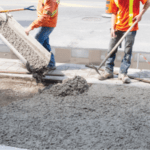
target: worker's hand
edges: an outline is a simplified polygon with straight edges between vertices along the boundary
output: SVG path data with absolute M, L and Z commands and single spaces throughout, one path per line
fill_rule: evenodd
M 116 38 L 117 36 L 115 33 L 116 30 L 115 29 L 111 29 L 111 36 L 112 38 Z
M 25 31 L 26 35 L 29 35 L 29 33 L 31 30 L 31 28 L 29 26 Z
M 133 18 L 133 21 L 137 21 L 137 22 L 141 21 L 142 17 L 140 14 L 136 16 Z

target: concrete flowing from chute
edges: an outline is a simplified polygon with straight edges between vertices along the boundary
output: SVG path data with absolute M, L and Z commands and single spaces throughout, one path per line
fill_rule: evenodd
M 12 44 L 19 53 L 29 62 L 30 66 L 32 66 L 32 68 L 41 68 L 48 65 L 45 60 L 41 59 L 30 46 L 30 45 L 23 40 L 21 36 L 19 36 L 19 34 L 10 28 L 5 21 L 1 18 L 0 19 L 0 33 L 6 38 L 8 42 Z

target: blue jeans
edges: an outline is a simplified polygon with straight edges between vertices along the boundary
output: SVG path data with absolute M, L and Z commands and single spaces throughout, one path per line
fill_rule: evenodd
M 38 30 L 37 34 L 35 35 L 35 39 L 40 43 L 42 43 L 40 44 L 44 46 L 42 47 L 45 47 L 50 53 L 51 51 L 51 47 L 49 43 L 49 35 L 51 34 L 54 29 L 53 27 L 39 27 Z M 50 63 L 49 61 L 48 67 L 54 67 L 55 65 L 55 59 L 53 53 L 51 55 Z
M 125 52 L 123 59 L 121 63 L 120 69 L 120 73 L 125 74 L 127 74 L 128 68 L 130 67 L 131 63 L 132 52 L 132 48 L 133 46 L 136 33 L 136 31 L 131 31 L 133 32 L 129 32 L 127 36 L 125 38 L 125 47 L 124 54 Z M 105 71 L 109 73 L 112 73 L 113 71 L 114 63 L 116 56 L 116 55 L 118 48 L 117 48 L 113 54 L 108 58 L 105 64 Z M 109 53 L 112 49 L 125 33 L 124 31 L 117 31 L 116 33 L 117 37 L 113 39 L 112 37 L 110 43 L 109 47 L 108 52 Z

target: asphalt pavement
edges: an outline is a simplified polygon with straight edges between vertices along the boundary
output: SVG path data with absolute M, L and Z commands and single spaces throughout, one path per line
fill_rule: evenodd
M 106 1 L 102 0 L 91 0 L 93 1 L 87 0 L 61 0 L 60 6 L 59 7 L 59 11 L 58 22 L 57 26 L 53 32 L 50 37 L 50 40 L 51 46 L 56 47 L 61 47 L 82 48 L 105 49 L 109 48 L 108 47 L 110 36 L 110 18 L 103 18 L 102 15 L 105 14 L 105 7 Z M 141 22 L 140 21 L 139 26 L 140 29 L 137 33 L 136 39 L 133 50 L 136 51 L 149 52 L 150 42 L 149 43 L 150 34 L 149 36 L 150 24 L 150 8 L 144 15 Z M 27 7 L 28 6 L 33 5 L 37 6 L 37 1 L 39 0 L 6 0 L 0 2 L 0 6 L 4 8 L 5 9 L 10 9 Z M 34 20 L 37 18 L 36 12 L 28 11 L 21 11 L 19 12 L 13 12 L 11 13 L 16 20 L 25 28 Z M 34 36 L 36 32 L 36 29 L 31 32 L 32 33 L 30 34 Z

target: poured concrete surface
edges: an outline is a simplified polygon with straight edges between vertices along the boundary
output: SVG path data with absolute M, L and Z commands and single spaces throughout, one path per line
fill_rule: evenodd
M 96 84 L 91 86 L 87 93 L 76 95 L 77 96 L 56 97 L 49 93 L 49 89 L 47 89 L 40 94 L 35 95 L 32 99 L 23 99 L 12 103 L 4 107 L 0 107 L 0 144 L 21 148 L 33 150 L 36 149 L 60 150 L 71 149 L 95 150 L 100 149 L 150 149 L 149 140 L 150 142 L 150 119 L 149 115 L 150 111 L 149 93 L 149 89 L 144 88 L 132 87 L 121 85 L 112 85 Z
M 54 96 L 60 88 L 53 88 L 53 85 L 45 88 L 40 88 L 40 91 L 31 98 L 25 97 L 21 99 L 16 99 L 15 96 L 16 91 L 21 91 L 20 84 L 17 89 L 15 84 L 12 84 L 12 86 L 0 83 L 0 96 L 1 98 L 0 103 L 3 105 L 0 105 L 0 145 L 4 145 L 21 148 L 34 150 L 35 149 L 57 149 L 55 150 L 76 149 L 94 150 L 101 149 L 150 149 L 150 143 L 149 145 L 150 138 L 149 131 L 150 133 L 149 115 L 150 109 L 149 94 L 150 84 L 140 82 L 133 80 L 131 84 L 124 84 L 116 77 L 112 79 L 104 81 L 100 81 L 96 79 L 97 73 L 92 69 L 86 68 L 85 65 L 67 64 L 57 64 L 57 70 L 61 70 L 67 78 L 71 78 L 77 75 L 84 77 L 89 83 L 92 83 L 88 91 L 82 94 L 71 95 L 63 97 L 58 95 Z M 150 71 L 129 69 L 129 73 L 138 77 L 149 79 L 150 77 Z M 30 94 L 32 86 L 29 88 L 24 87 L 28 82 L 31 86 L 32 82 L 27 81 L 22 88 L 25 93 L 25 88 L 27 93 Z M 6 96 L 10 92 L 9 88 L 13 89 L 14 99 L 11 96 L 11 102 Z M 69 90 L 64 86 L 65 92 Z M 120 68 L 115 68 L 116 72 Z M 11 81 L 7 81 L 9 85 Z M 2 92 L 5 96 L 2 96 Z M 34 85 L 37 89 L 39 88 Z M 4 91 L 4 86 L 6 90 Z

